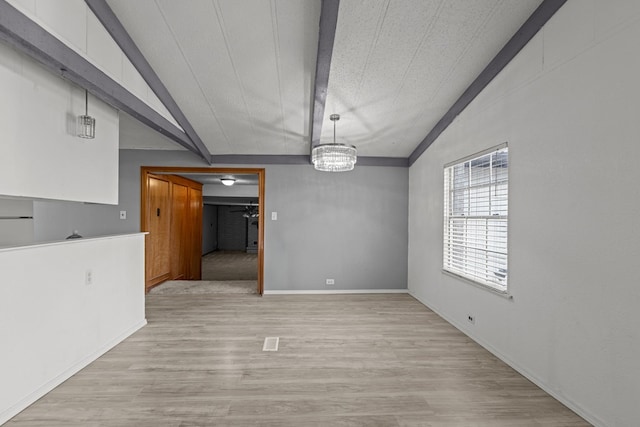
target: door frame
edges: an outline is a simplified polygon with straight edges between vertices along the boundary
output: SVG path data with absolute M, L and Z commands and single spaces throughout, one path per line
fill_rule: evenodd
M 147 232 L 147 217 L 146 213 L 147 207 L 147 174 L 169 173 L 172 174 L 189 173 L 212 174 L 257 174 L 258 176 L 258 238 L 258 274 L 257 293 L 262 296 L 264 292 L 264 222 L 265 168 L 260 168 L 200 167 L 149 166 L 141 166 L 140 170 L 141 184 L 141 196 L 140 223 L 142 232 Z M 145 258 L 146 256 L 146 246 L 145 248 Z

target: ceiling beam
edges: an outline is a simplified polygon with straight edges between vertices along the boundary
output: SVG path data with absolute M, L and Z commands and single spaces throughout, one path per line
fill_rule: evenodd
M 176 142 L 185 148 L 199 155 L 199 153 L 185 133 L 91 63 L 16 9 L 4 0 L 0 0 L 0 39 L 44 65 L 54 74 L 60 76 L 89 91 L 98 98 L 117 109 L 124 111 L 138 120 Z
M 134 66 L 149 86 L 189 137 L 203 159 L 212 165 L 211 154 L 177 104 L 167 89 L 123 26 L 105 0 L 85 0 L 85 2 Z
M 322 0 L 319 28 L 319 32 L 314 89 L 310 150 L 320 142 L 325 106 L 332 55 L 338 16 L 339 0 Z
M 453 121 L 473 100 L 500 72 L 538 32 L 567 0 L 544 0 L 540 5 L 493 59 L 438 122 L 411 154 L 409 158 L 409 165 L 413 164 Z

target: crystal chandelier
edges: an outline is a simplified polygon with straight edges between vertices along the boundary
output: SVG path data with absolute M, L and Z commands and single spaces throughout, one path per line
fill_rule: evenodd
M 337 172 L 352 171 L 357 160 L 357 151 L 355 146 L 340 143 L 336 143 L 336 121 L 340 119 L 340 114 L 331 114 L 330 119 L 334 125 L 333 143 L 324 144 L 320 144 L 313 148 L 312 153 L 312 160 L 315 169 L 320 171 Z

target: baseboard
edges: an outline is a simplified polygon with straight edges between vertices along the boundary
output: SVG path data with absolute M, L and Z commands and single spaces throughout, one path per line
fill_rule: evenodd
M 0 425 L 5 423 L 59 385 L 84 368 L 121 342 L 146 325 L 147 321 L 144 319 L 128 329 L 114 339 L 108 342 L 97 350 L 75 363 L 67 369 L 54 378 L 48 381 L 12 406 L 0 413 Z
M 509 366 L 532 382 L 537 386 L 591 424 L 597 427 L 606 426 L 604 422 L 594 415 L 570 399 L 565 396 L 558 394 L 553 390 L 543 381 L 535 375 L 499 351 L 490 344 L 479 338 L 468 334 L 461 324 L 445 315 L 430 305 L 412 292 L 408 291 L 410 295 L 426 307 L 431 310 L 443 319 L 477 343 Z
M 408 293 L 408 289 L 349 289 L 345 290 L 339 289 L 333 290 L 265 290 L 263 295 L 306 295 L 329 294 L 397 294 Z

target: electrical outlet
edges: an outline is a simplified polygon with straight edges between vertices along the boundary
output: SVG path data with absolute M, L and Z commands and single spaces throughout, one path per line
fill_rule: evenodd
M 125 218 L 126 220 L 126 211 L 120 211 L 120 219 L 124 220 Z
M 468 315 L 467 319 L 469 323 L 474 324 L 475 324 L 475 317 L 472 315 Z
M 85 277 L 85 284 L 88 285 L 92 285 L 93 283 L 93 275 L 92 270 L 86 270 Z
M 333 279 L 326 279 L 326 285 L 333 285 L 335 284 L 335 280 Z

